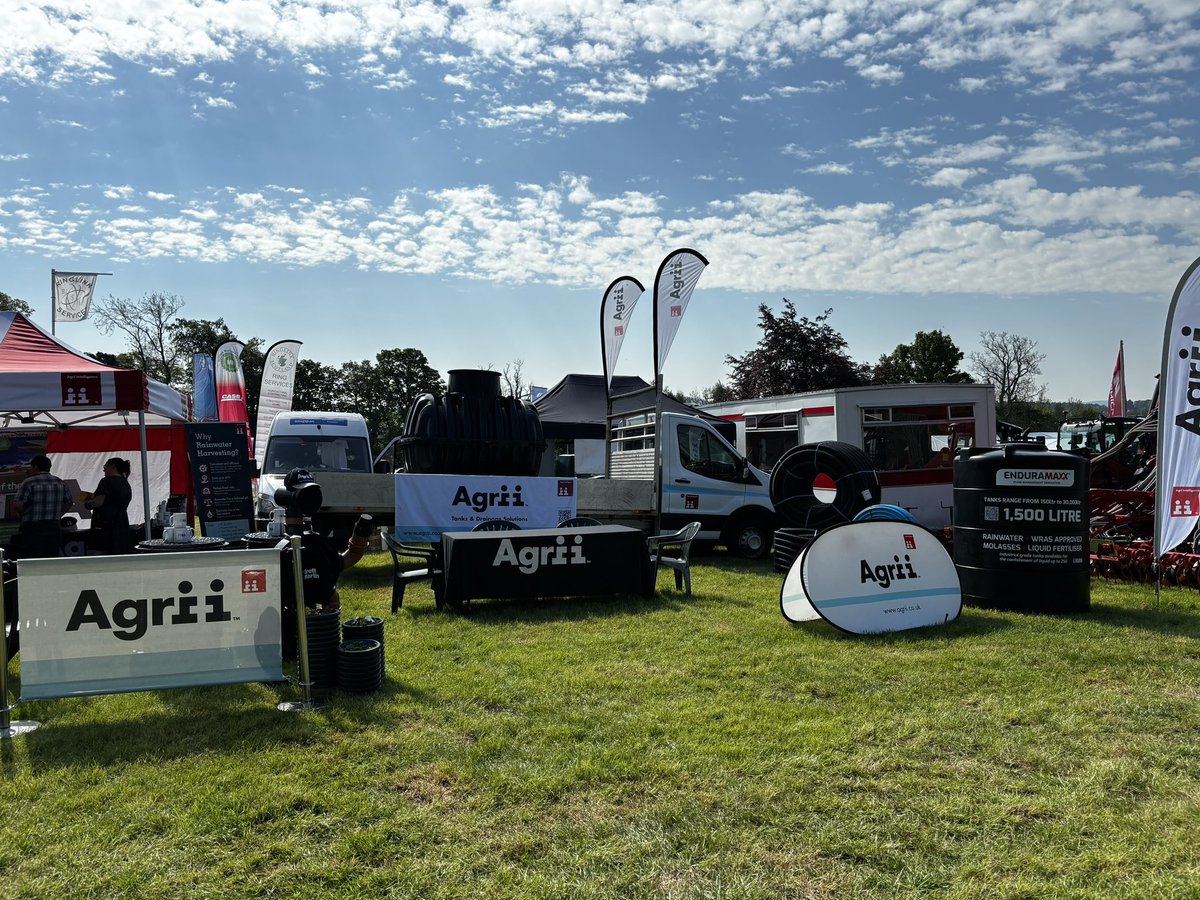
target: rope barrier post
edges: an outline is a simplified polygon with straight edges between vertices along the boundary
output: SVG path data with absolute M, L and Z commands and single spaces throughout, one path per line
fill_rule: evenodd
M 9 657 L 7 636 L 9 627 L 3 578 L 4 550 L 0 547 L 0 739 L 7 739 L 19 734 L 31 732 L 39 727 L 40 723 L 35 721 L 13 721 L 10 717 L 12 707 L 9 703 L 8 672 Z M 12 626 L 17 627 L 15 621 Z
M 295 602 L 297 622 L 297 636 L 299 656 L 300 683 L 304 697 L 299 701 L 285 701 L 276 706 L 280 711 L 297 712 L 313 710 L 317 708 L 312 696 L 312 684 L 309 663 L 306 618 L 303 584 L 303 562 L 301 556 L 301 535 L 290 535 L 289 539 L 292 552 L 293 571 L 295 590 Z

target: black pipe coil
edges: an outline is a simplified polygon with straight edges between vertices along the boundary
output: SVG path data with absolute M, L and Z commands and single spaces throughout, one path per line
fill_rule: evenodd
M 851 444 L 835 440 L 798 445 L 786 452 L 772 470 L 769 487 L 770 496 L 779 522 L 786 527 L 820 529 L 852 520 L 859 511 L 880 502 L 881 490 L 877 473 L 864 451 Z M 813 494 L 813 481 L 822 474 L 830 478 L 836 486 L 836 495 L 832 503 L 824 503 Z

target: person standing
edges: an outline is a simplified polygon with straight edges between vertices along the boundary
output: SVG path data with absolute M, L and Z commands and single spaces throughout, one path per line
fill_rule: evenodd
M 23 557 L 57 557 L 60 552 L 61 517 L 70 509 L 74 502 L 69 489 L 63 481 L 50 473 L 51 461 L 46 455 L 36 455 L 30 461 L 30 475 L 20 485 L 13 501 L 13 508 L 21 516 L 20 530 Z
M 84 500 L 84 506 L 93 512 L 91 527 L 94 549 L 107 554 L 122 554 L 131 552 L 132 544 L 127 510 L 132 498 L 131 488 L 128 482 L 130 467 L 129 461 L 115 457 L 104 462 L 102 479 L 94 492 Z

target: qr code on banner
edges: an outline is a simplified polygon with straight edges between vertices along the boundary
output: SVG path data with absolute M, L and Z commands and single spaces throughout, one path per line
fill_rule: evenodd
M 558 511 L 558 522 L 561 523 L 573 517 L 571 510 L 569 509 L 560 508 Z
M 996 506 L 985 506 L 983 512 L 983 517 L 985 521 L 999 521 L 999 508 Z

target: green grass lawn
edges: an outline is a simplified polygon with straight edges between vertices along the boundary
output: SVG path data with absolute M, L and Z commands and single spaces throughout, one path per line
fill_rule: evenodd
M 343 577 L 344 615 L 376 614 L 386 618 L 387 681 L 378 696 L 338 696 L 315 713 L 281 713 L 275 703 L 300 696 L 291 686 L 244 685 L 21 704 L 13 715 L 42 722 L 40 730 L 0 743 L 4 799 L 0 827 L 0 896 L 615 897 L 1200 897 L 1200 594 L 1166 589 L 1157 604 L 1150 587 L 1093 581 L 1091 613 L 1058 618 L 971 609 L 947 627 L 867 638 L 849 636 L 821 623 L 790 626 L 778 611 L 779 574 L 717 553 L 694 562 L 694 597 L 681 596 L 663 571 L 655 599 L 480 602 L 468 616 L 436 611 L 427 583 L 411 586 L 402 612 L 390 617 L 390 557 L 375 553 Z

